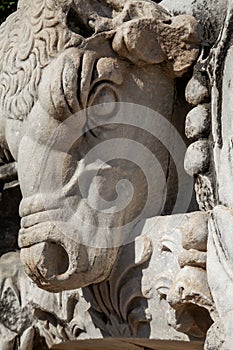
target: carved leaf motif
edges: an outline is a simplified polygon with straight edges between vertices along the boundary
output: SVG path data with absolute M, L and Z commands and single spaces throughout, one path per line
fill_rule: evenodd
M 147 313 L 147 298 L 142 291 L 142 270 L 146 267 L 150 260 L 152 252 L 152 245 L 149 239 L 144 238 L 143 242 L 139 241 L 143 244 L 143 249 L 139 257 L 136 258 L 134 254 L 136 243 L 125 246 L 121 248 L 118 259 L 108 280 L 101 283 L 93 285 L 84 289 L 84 295 L 87 300 L 91 302 L 91 307 L 89 311 L 95 324 L 105 336 L 119 336 L 126 337 L 139 336 L 142 331 L 145 332 L 145 328 L 149 329 L 150 317 Z

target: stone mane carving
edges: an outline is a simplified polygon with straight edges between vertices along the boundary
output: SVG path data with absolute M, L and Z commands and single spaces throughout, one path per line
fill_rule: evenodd
M 58 53 L 63 51 L 70 46 L 75 46 L 79 44 L 78 38 L 64 25 L 64 2 L 58 3 L 56 7 L 51 2 L 43 1 L 36 2 L 24 1 L 20 1 L 18 5 L 18 11 L 11 15 L 1 27 L 0 41 L 1 41 L 1 106 L 2 113 L 8 118 L 23 120 L 30 112 L 37 99 L 37 87 L 41 78 L 43 68 L 47 66 Z

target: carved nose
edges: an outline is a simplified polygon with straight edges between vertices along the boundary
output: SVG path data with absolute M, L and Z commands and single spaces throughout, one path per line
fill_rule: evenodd
M 110 273 L 118 252 L 118 247 L 110 248 L 102 248 L 87 246 L 73 240 L 63 235 L 58 231 L 53 223 L 45 222 L 32 227 L 21 230 L 19 240 L 21 249 L 20 254 L 22 264 L 27 275 L 41 288 L 50 292 L 59 292 L 73 289 L 82 288 L 94 283 L 99 283 L 108 277 Z M 110 263 L 106 265 L 106 260 Z
M 21 259 L 27 262 L 27 266 L 40 280 L 43 279 L 46 281 L 56 278 L 60 275 L 64 274 L 69 268 L 69 258 L 67 253 L 65 249 L 60 245 L 56 243 L 48 242 L 40 243 L 28 248 L 22 250 Z

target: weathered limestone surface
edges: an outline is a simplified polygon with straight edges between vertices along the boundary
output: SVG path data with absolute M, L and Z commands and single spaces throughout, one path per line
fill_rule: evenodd
M 17 27 L 19 18 L 20 24 L 19 30 L 25 31 L 25 24 L 31 40 L 21 44 L 25 57 L 20 55 L 20 50 L 9 49 L 9 54 L 12 59 L 12 68 L 6 54 L 2 54 L 2 73 L 20 81 L 20 68 L 16 68 L 16 76 L 7 72 L 14 67 L 14 55 L 17 54 L 17 62 L 23 65 L 28 62 L 33 74 L 34 81 L 30 80 L 15 93 L 14 86 L 8 91 L 2 82 L 2 116 L 9 116 L 5 121 L 5 141 L 11 152 L 17 160 L 19 179 L 23 197 L 20 207 L 20 214 L 22 218 L 19 239 L 22 260 L 28 273 L 39 286 L 51 291 L 81 287 L 105 280 L 108 276 L 118 253 L 119 233 L 126 239 L 137 220 L 157 214 L 161 208 L 166 185 L 154 181 L 152 189 L 157 198 L 151 199 L 143 214 L 134 221 L 134 216 L 143 209 L 146 199 L 146 183 L 141 170 L 135 167 L 129 167 L 120 160 L 102 170 L 102 174 L 98 180 L 98 192 L 104 194 L 109 203 L 102 203 L 93 191 L 90 182 L 83 185 L 86 198 L 82 198 L 79 188 L 74 189 L 81 179 L 100 167 L 99 159 L 89 159 L 83 156 L 87 151 L 110 138 L 123 138 L 125 131 L 134 140 L 145 144 L 159 159 L 161 167 L 154 171 L 154 176 L 160 178 L 162 172 L 170 171 L 170 155 L 163 145 L 142 133 L 135 134 L 135 129 L 131 125 L 124 130 L 120 126 L 108 131 L 105 126 L 97 126 L 100 119 L 113 123 L 115 115 L 111 115 L 119 102 L 136 103 L 149 108 L 164 116 L 167 121 L 172 121 L 175 80 L 175 76 L 181 76 L 188 69 L 197 57 L 199 50 L 199 27 L 193 17 L 184 15 L 173 17 L 159 6 L 151 2 L 142 2 L 126 1 L 123 5 L 110 6 L 65 2 L 58 4 L 40 2 L 27 4 L 22 1 L 16 14 L 12 16 L 2 29 L 3 37 L 11 22 Z M 114 177 L 117 181 L 125 176 L 132 181 L 134 186 L 145 190 L 135 192 L 132 202 L 125 211 L 118 214 L 104 215 L 103 210 L 113 210 L 115 193 Z M 92 108 L 87 117 L 83 113 L 77 116 L 78 124 L 74 118 L 74 114 L 98 104 L 112 102 L 110 109 L 97 110 Z M 60 145 L 55 145 L 49 152 L 48 145 L 54 132 L 62 133 L 63 138 L 54 134 Z M 78 29 L 73 29 L 75 14 L 81 18 L 80 30 L 84 31 L 83 35 L 77 34 Z M 118 232 L 117 237 L 111 231 L 111 226 L 118 227 L 127 226 L 124 234 Z M 65 237 L 54 224 L 54 220 L 64 222 Z M 33 21 L 44 20 L 43 28 L 38 34 Z M 94 202 L 100 212 L 96 216 L 88 202 Z M 60 264 L 54 260 L 54 255 L 63 255 L 64 261 Z M 76 216 L 90 227 L 76 229 L 83 225 L 76 222 Z M 150 90 L 155 81 L 158 86 L 156 97 Z M 31 22 L 24 24 L 25 10 L 30 16 Z M 139 45 L 148 39 L 148 46 L 142 51 Z M 56 19 L 56 23 L 47 24 L 46 17 Z M 125 148 L 130 159 L 134 147 Z M 86 19 L 94 17 L 96 21 L 85 23 Z M 8 42 L 3 45 L 3 52 L 7 52 Z M 44 165 L 45 156 L 40 156 L 48 152 L 48 160 Z M 167 129 L 165 137 L 169 140 L 170 128 Z M 151 130 L 157 131 L 157 125 L 150 125 Z M 68 220 L 75 223 L 75 227 L 69 224 L 65 224 Z M 44 49 L 48 50 L 45 61 L 43 54 Z M 76 144 L 68 144 L 74 136 Z M 37 50 L 42 51 L 40 56 L 36 59 Z M 42 39 L 43 35 L 49 38 L 46 43 Z M 30 176 L 28 176 L 28 164 L 30 164 Z M 101 225 L 107 232 L 102 234 Z M 27 69 L 28 81 L 31 73 Z M 62 206 L 64 201 L 70 208 Z M 30 92 L 32 88 L 33 83 L 33 97 Z M 21 98 L 26 93 L 27 99 Z M 89 128 L 95 129 L 91 134 Z
M 178 0 L 149 1 L 119 0 L 88 1 L 76 0 L 20 0 L 17 9 L 0 28 L 0 307 L 0 350 L 67 349 L 179 349 L 232 350 L 233 318 L 233 254 L 232 229 L 233 225 L 232 124 L 232 39 L 233 4 L 231 0 Z M 193 197 L 194 186 L 196 201 Z
M 19 349 L 30 349 L 48 346 L 52 346 L 66 340 L 101 339 L 107 337 L 132 339 L 136 337 L 144 339 L 145 347 L 153 349 L 153 339 L 162 339 L 173 340 L 185 341 L 190 348 L 198 349 L 203 343 L 204 334 L 210 322 L 208 314 L 202 311 L 202 307 L 210 308 L 208 303 L 213 304 L 203 278 L 191 291 L 186 278 L 181 281 L 181 270 L 178 261 L 178 254 L 184 253 L 182 246 L 182 227 L 188 225 L 191 219 L 188 213 L 186 216 L 180 215 L 150 219 L 145 223 L 140 236 L 134 242 L 122 248 L 108 281 L 79 290 L 59 293 L 50 293 L 39 289 L 25 274 L 19 260 L 19 254 L 14 252 L 3 255 L 0 262 L 2 284 L 1 291 L 1 346 L 11 350 L 16 343 L 20 344 Z M 168 325 L 175 325 L 176 316 L 180 321 L 185 320 L 180 334 Z M 172 282 L 176 274 L 180 283 L 183 283 L 183 294 L 173 295 L 177 289 L 176 281 Z M 209 302 L 196 301 L 196 306 L 192 307 L 191 299 L 203 297 L 203 292 L 205 299 L 210 298 Z M 189 335 L 194 336 L 195 342 L 190 344 Z M 196 318 L 196 314 L 202 314 L 202 321 Z M 166 299 L 170 300 L 171 306 L 167 303 Z M 113 348 L 115 343 L 111 343 Z

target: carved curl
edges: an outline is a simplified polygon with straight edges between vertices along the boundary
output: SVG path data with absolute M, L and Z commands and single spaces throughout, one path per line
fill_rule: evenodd
M 80 36 L 71 32 L 66 26 L 65 21 L 65 15 L 62 7 L 55 6 L 52 0 L 27 1 L 19 1 L 18 11 L 12 14 L 0 28 L 0 109 L 4 116 L 14 119 L 23 120 L 30 112 L 37 99 L 37 88 L 40 81 L 43 68 L 47 66 L 56 55 L 71 46 L 78 45 L 81 40 Z M 63 2 L 59 1 L 57 5 Z

